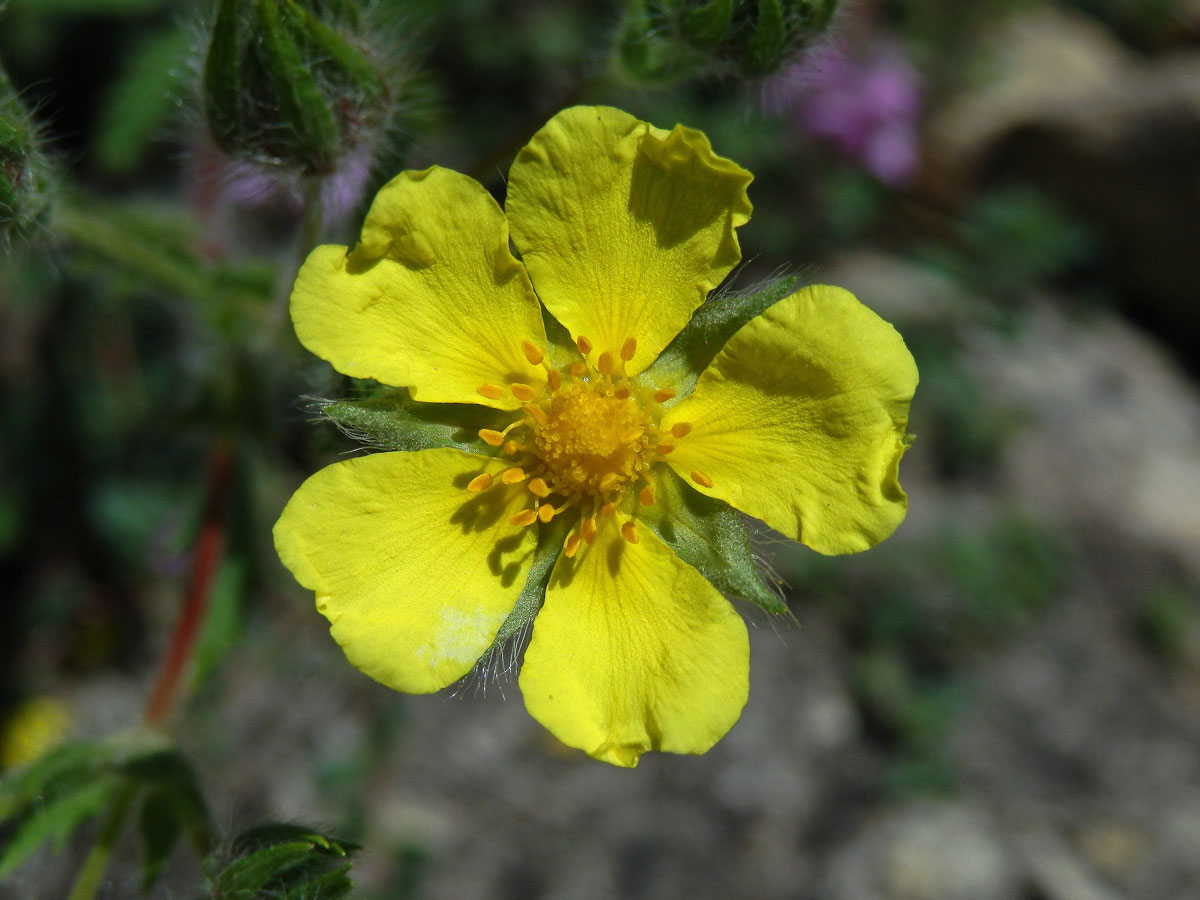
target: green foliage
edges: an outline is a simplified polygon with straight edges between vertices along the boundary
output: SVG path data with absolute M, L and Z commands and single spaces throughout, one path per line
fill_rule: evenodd
M 1164 584 L 1149 592 L 1140 605 L 1135 616 L 1135 626 L 1140 639 L 1153 653 L 1169 666 L 1200 665 L 1200 601 L 1194 591 L 1175 584 Z
M 334 900 L 348 894 L 353 885 L 348 873 L 352 865 L 349 859 L 358 846 L 297 825 L 271 824 L 247 831 L 233 841 L 228 860 L 209 876 L 212 900 Z
M 141 41 L 126 59 L 122 73 L 107 93 L 106 104 L 101 108 L 95 141 L 95 151 L 99 164 L 114 174 L 127 175 L 137 167 L 150 143 L 165 134 L 173 117 L 177 115 L 185 84 L 186 60 L 191 38 L 185 28 L 173 25 L 154 32 Z
M 46 842 L 60 849 L 76 830 L 108 809 L 123 808 L 130 798 L 141 797 L 139 820 L 144 850 L 142 881 L 145 889 L 153 884 L 180 835 L 186 835 L 199 856 L 208 852 L 214 836 L 206 805 L 192 768 L 178 751 L 155 733 L 120 733 L 101 741 L 70 743 L 0 781 L 0 820 L 10 824 L 12 837 L 0 855 L 0 879 L 7 876 Z

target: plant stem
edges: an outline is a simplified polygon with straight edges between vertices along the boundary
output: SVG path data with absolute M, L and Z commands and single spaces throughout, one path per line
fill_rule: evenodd
M 220 439 L 215 447 L 210 468 L 206 500 L 202 523 L 196 541 L 191 570 L 183 607 L 145 711 L 144 720 L 149 726 L 160 726 L 166 721 L 176 701 L 180 682 L 190 661 L 209 603 L 213 581 L 220 562 L 224 543 L 224 513 L 230 482 L 232 451 L 226 440 Z
M 93 845 L 79 872 L 67 900 L 91 900 L 98 894 L 114 850 L 129 811 L 137 786 L 130 783 L 119 788 L 100 827 Z

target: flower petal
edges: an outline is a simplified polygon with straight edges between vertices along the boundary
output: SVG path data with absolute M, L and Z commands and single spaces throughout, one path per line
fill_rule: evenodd
M 728 602 L 698 572 L 680 561 L 650 529 L 639 529 L 639 543 L 629 545 L 611 523 L 601 528 L 594 544 L 581 549 L 573 560 L 562 555 L 551 577 L 545 603 L 535 622 L 519 681 L 528 712 L 563 742 L 586 751 L 590 756 L 621 766 L 634 766 L 643 752 L 651 749 L 680 753 L 704 753 L 732 727 L 747 700 L 749 658 L 748 639 L 744 623 Z
M 649 365 L 686 322 L 695 309 L 741 259 L 735 229 L 747 221 L 752 210 L 745 191 L 753 176 L 732 162 L 714 154 L 704 134 L 678 125 L 669 133 L 609 107 L 574 107 L 559 113 L 531 139 L 511 167 L 506 206 L 515 240 L 543 304 L 576 336 L 588 336 L 598 352 L 611 351 L 615 359 L 628 336 L 637 338 L 637 352 L 626 368 L 633 375 Z
M 330 465 L 310 477 L 289 501 L 273 531 L 277 554 L 302 585 L 315 591 L 318 610 L 330 620 L 331 632 L 354 666 L 391 688 L 412 693 L 434 692 L 464 676 L 488 648 L 523 587 L 536 540 L 533 530 L 512 525 L 508 519 L 527 503 L 528 492 L 499 486 L 477 495 L 466 492 L 465 484 L 479 472 L 498 473 L 504 463 L 448 449 L 373 454 Z
M 719 498 L 824 554 L 861 552 L 887 537 L 904 518 L 908 500 L 898 482 L 898 463 L 906 448 L 905 435 L 909 404 L 917 383 L 916 365 L 897 331 L 841 287 L 814 286 L 796 292 L 738 330 L 704 372 L 693 393 L 666 413 L 660 425 L 665 432 L 680 423 L 691 423 L 691 432 L 681 439 L 666 461 L 701 492 Z
M 380 191 L 368 212 L 359 244 L 348 255 L 344 247 L 328 245 L 314 248 L 298 274 L 291 298 L 292 320 L 301 343 L 343 373 L 409 388 L 414 399 L 425 402 L 474 402 L 511 410 L 520 402 L 509 394 L 496 401 L 476 393 L 481 384 L 544 383 L 544 370 L 529 363 L 522 352 L 522 340 L 546 346 L 541 311 L 523 266 L 509 252 L 507 223 L 500 208 L 483 187 L 465 175 L 436 166 L 421 172 L 403 172 Z

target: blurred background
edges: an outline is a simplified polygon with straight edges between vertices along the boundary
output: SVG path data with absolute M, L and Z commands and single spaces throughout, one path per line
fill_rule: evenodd
M 231 855 L 231 836 L 264 822 L 299 823 L 362 845 L 351 872 L 359 898 L 820 898 L 828 900 L 1153 900 L 1200 897 L 1200 112 L 1200 3 L 1195 0 L 857 0 L 768 56 L 673 46 L 664 4 L 469 0 L 312 0 L 303 9 L 341 30 L 317 82 L 334 115 L 301 117 L 314 131 L 271 130 L 270 66 L 241 44 L 236 78 L 211 59 L 223 19 L 208 0 L 9 0 L 0 4 L 0 174 L 0 573 L 0 764 L 12 773 L 63 742 L 104 739 L 143 720 L 185 608 L 208 603 L 177 701 L 160 711 L 207 802 L 216 857 Z M 392 694 L 347 665 L 311 600 L 273 556 L 269 529 L 296 485 L 357 446 L 315 415 L 311 397 L 344 397 L 358 388 L 300 348 L 286 319 L 286 297 L 299 260 L 316 240 L 352 242 L 373 189 L 400 169 L 442 164 L 479 177 L 500 199 L 513 153 L 554 111 L 576 102 L 615 104 L 664 128 L 679 122 L 706 131 L 717 151 L 756 173 L 737 288 L 786 272 L 849 288 L 902 332 L 921 369 L 901 479 L 911 498 L 908 520 L 884 545 L 855 557 L 825 558 L 757 528 L 762 561 L 782 580 L 794 619 L 773 619 L 746 604 L 752 650 L 750 702 L 735 729 L 705 757 L 646 756 L 635 771 L 611 769 L 557 744 L 524 712 L 513 674 L 483 673 L 431 698 Z M 65 897 L 101 825 L 87 808 L 5 875 L 2 900 Z M 164 850 L 153 897 L 198 897 L 214 871 L 182 843 Z M 99 897 L 135 897 L 144 874 L 137 827 L 120 836 Z M 22 836 L 10 820 L 0 844 Z

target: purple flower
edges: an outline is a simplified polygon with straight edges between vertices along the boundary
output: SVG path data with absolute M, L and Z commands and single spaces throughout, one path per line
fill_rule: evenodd
M 793 117 L 802 130 L 824 141 L 889 185 L 902 186 L 912 179 L 920 163 L 917 121 L 921 108 L 920 77 L 898 45 L 880 39 L 858 54 L 830 45 L 815 50 L 786 70 L 772 87 L 770 101 L 783 115 Z

